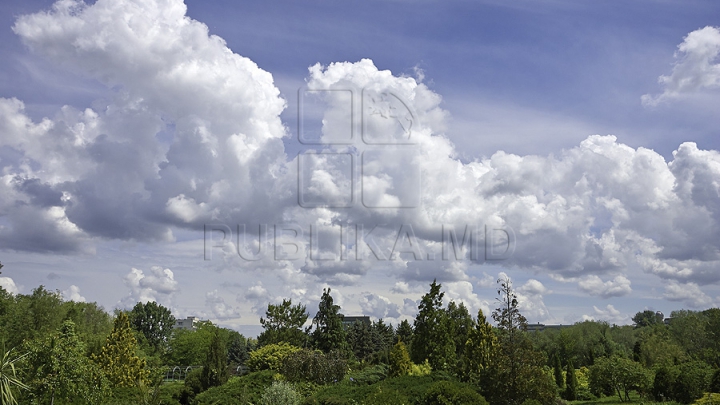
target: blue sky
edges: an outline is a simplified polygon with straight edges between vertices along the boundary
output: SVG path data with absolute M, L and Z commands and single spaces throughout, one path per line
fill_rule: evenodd
M 185 21 L 182 1 L 169 0 L 122 1 L 111 7 L 107 1 L 71 10 L 67 1 L 49 14 L 22 17 L 52 9 L 53 1 L 3 2 L 0 20 L 0 96 L 3 100 L 0 156 L 5 197 L 0 200 L 0 260 L 6 265 L 3 284 L 25 294 L 41 283 L 71 298 L 97 301 L 109 309 L 151 298 L 172 307 L 179 316 L 196 315 L 254 334 L 266 303 L 288 296 L 307 303 L 312 313 L 323 287 L 331 286 L 348 313 L 363 313 L 396 321 L 413 316 L 414 304 L 435 276 L 446 285 L 449 297 L 466 302 L 473 310 L 493 308 L 495 279 L 502 273 L 510 275 L 519 289 L 531 322 L 567 323 L 590 318 L 625 324 L 637 310 L 700 309 L 720 304 L 720 257 L 719 142 L 720 69 L 718 65 L 720 6 L 711 1 L 545 2 L 324 1 L 247 3 L 188 0 Z M 297 209 L 292 171 L 297 167 L 297 154 L 309 149 L 297 141 L 298 93 L 300 89 L 350 90 L 360 97 L 363 87 L 393 92 L 413 109 L 419 142 L 422 205 L 411 209 Z M 253 222 L 297 224 L 307 233 L 311 224 L 380 225 L 382 241 L 394 242 L 403 225 L 411 225 L 424 254 L 437 248 L 441 226 L 487 223 L 512 229 L 517 238 L 511 259 L 500 261 L 466 260 L 459 264 L 409 260 L 407 251 L 392 262 L 319 263 L 312 260 L 243 262 L 230 250 L 216 251 L 212 261 L 203 260 L 203 224 Z M 309 190 L 330 201 L 349 184 L 337 161 L 312 161 Z M 382 152 L 377 161 L 379 174 L 358 185 L 392 183 L 378 201 L 403 200 L 402 183 L 409 175 L 388 162 L 397 152 Z M 329 99 L 324 137 L 342 125 L 342 105 Z M 366 144 L 325 149 L 360 157 Z M 127 15 L 128 29 L 101 20 L 114 15 Z M 227 48 L 204 35 L 201 23 L 225 41 Z M 255 62 L 256 66 L 227 57 L 229 51 Z M 336 234 L 327 230 L 320 240 L 334 240 Z

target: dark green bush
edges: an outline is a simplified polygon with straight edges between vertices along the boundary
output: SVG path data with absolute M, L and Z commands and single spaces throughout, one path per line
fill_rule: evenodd
M 358 384 L 362 385 L 363 384 L 369 385 L 377 383 L 387 378 L 388 376 L 388 366 L 384 364 L 381 364 L 373 366 L 367 367 L 359 371 L 354 372 L 349 374 L 348 379 L 351 383 Z
M 266 388 L 272 385 L 275 372 L 268 370 L 250 373 L 241 377 L 234 377 L 229 380 L 222 386 L 211 388 L 197 395 L 192 403 L 194 405 L 236 404 L 243 405 L 250 403 L 255 404 L 259 402 Z
M 448 381 L 439 381 L 430 386 L 424 395 L 421 404 L 426 405 L 489 405 L 485 398 L 467 385 Z
M 282 374 L 291 382 L 307 381 L 319 384 L 325 384 L 342 381 L 347 371 L 347 361 L 340 352 L 335 351 L 325 354 L 319 351 L 315 351 L 307 349 L 303 349 L 290 354 L 283 360 L 281 370 Z

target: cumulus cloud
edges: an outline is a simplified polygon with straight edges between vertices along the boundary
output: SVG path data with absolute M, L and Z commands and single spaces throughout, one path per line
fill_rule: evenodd
M 12 278 L 8 277 L 0 277 L 0 286 L 8 292 L 12 294 L 18 294 L 20 293 L 19 289 Z
M 376 318 L 390 318 L 397 319 L 400 315 L 399 309 L 398 305 L 392 302 L 386 297 L 368 292 L 364 292 L 359 302 L 363 314 Z
M 599 276 L 591 275 L 578 282 L 578 284 L 581 290 L 593 296 L 599 296 L 603 298 L 618 297 L 628 295 L 632 292 L 630 280 L 623 276 L 616 276 L 614 279 L 604 282 Z
M 130 289 L 130 293 L 118 303 L 123 307 L 128 308 L 133 306 L 138 302 L 147 303 L 145 302 L 153 301 L 169 307 L 172 306 L 175 293 L 179 291 L 178 284 L 174 277 L 174 273 L 169 269 L 158 266 L 152 266 L 147 276 L 141 269 L 133 268 L 124 278 L 124 283 Z
M 205 300 L 206 307 L 210 308 L 211 316 L 215 319 L 224 320 L 240 318 L 240 312 L 239 308 L 228 305 L 223 297 L 219 293 L 217 289 L 206 293 Z
M 675 64 L 672 73 L 668 76 L 660 76 L 658 82 L 663 86 L 664 90 L 660 95 L 654 96 L 647 94 L 642 96 L 643 104 L 653 106 L 667 100 L 698 92 L 702 90 L 720 87 L 720 64 L 717 59 L 720 52 L 720 28 L 708 26 L 689 33 L 678 47 L 675 57 L 680 60 Z
M 62 295 L 65 300 L 68 301 L 82 302 L 86 302 L 86 299 L 80 293 L 79 287 L 75 285 L 71 285 L 68 289 L 62 291 Z
M 612 305 L 608 304 L 605 309 L 601 309 L 596 306 L 592 306 L 594 311 L 593 315 L 583 315 L 582 320 L 592 320 L 605 321 L 612 324 L 623 324 L 627 323 L 630 318 L 630 316 L 626 314 L 623 314 Z
M 670 281 L 665 287 L 665 292 L 662 297 L 671 301 L 676 301 L 683 302 L 688 305 L 695 308 L 704 308 L 713 305 L 713 299 L 702 291 L 696 283 L 690 283 L 682 284 L 675 281 Z
M 526 283 L 516 289 L 515 293 L 516 293 L 520 309 L 530 323 L 537 321 L 543 322 L 551 318 L 550 313 L 543 300 L 543 295 L 550 293 L 546 287 L 539 281 L 534 279 L 529 279 Z

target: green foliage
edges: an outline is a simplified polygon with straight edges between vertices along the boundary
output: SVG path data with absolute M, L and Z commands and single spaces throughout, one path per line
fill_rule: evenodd
M 589 383 L 591 392 L 595 395 L 617 393 L 621 402 L 630 400 L 629 392 L 634 390 L 642 394 L 650 391 L 652 378 L 648 370 L 644 369 L 640 364 L 629 359 L 614 356 L 610 358 L 604 358 L 598 359 L 596 363 L 590 369 Z
M 17 389 L 27 390 L 31 388 L 24 383 L 23 383 L 17 375 L 17 372 L 15 363 L 22 359 L 24 356 L 18 356 L 13 353 L 13 349 L 6 350 L 4 343 L 0 346 L 0 404 L 5 405 L 16 405 L 17 401 L 13 392 L 13 391 Z
M 463 363 L 463 369 L 462 380 L 477 383 L 486 379 L 488 374 L 493 360 L 497 354 L 498 346 L 497 337 L 482 311 L 478 310 L 477 318 L 473 323 L 473 328 L 469 331 L 466 346 L 466 351 L 465 360 Z
M 555 382 L 559 389 L 564 388 L 565 383 L 562 372 L 562 368 L 559 356 L 555 353 L 553 357 L 553 370 Z
M 264 346 L 251 352 L 245 365 L 252 371 L 271 370 L 279 371 L 280 370 L 285 359 L 291 354 L 301 350 L 300 348 L 286 343 L 280 343 L 278 344 L 272 344 Z
M 720 369 L 716 369 L 713 374 L 708 388 L 710 392 L 715 393 L 720 393 Z
M 688 404 L 693 402 L 701 397 L 708 387 L 712 371 L 708 365 L 699 361 L 694 361 L 677 365 L 677 376 L 673 384 L 672 389 L 673 399 L 678 402 Z
M 674 375 L 669 367 L 664 366 L 657 369 L 655 375 L 652 390 L 651 388 L 651 393 L 654 399 L 661 402 L 673 398 L 672 387 L 676 379 L 676 375 Z
M 337 351 L 333 351 L 327 354 L 320 351 L 316 351 L 307 349 L 301 349 L 290 354 L 282 361 L 281 372 L 290 381 L 294 382 L 305 381 L 317 384 L 325 384 L 342 380 L 347 372 L 347 362 L 341 353 Z
M 397 327 L 395 333 L 397 340 L 402 341 L 406 346 L 411 344 L 413 336 L 413 330 L 411 324 L 407 320 L 403 320 Z
M 570 401 L 577 400 L 578 388 L 578 384 L 576 376 L 574 367 L 572 361 L 568 361 L 566 368 L 566 373 L 565 384 L 564 399 Z
M 98 364 L 113 387 L 134 387 L 140 382 L 147 383 L 149 372 L 146 368 L 146 361 L 136 355 L 137 347 L 137 343 L 132 329 L 130 326 L 128 317 L 124 312 L 120 312 L 115 320 L 113 329 L 108 337 L 99 355 L 93 356 L 93 360 Z
M 434 281 L 430 286 L 430 291 L 424 295 L 418 307 L 419 311 L 414 322 L 414 328 L 413 341 L 411 347 L 411 358 L 416 363 L 422 363 L 427 359 L 434 370 L 447 370 L 455 366 L 455 346 L 453 337 L 451 333 L 451 325 L 447 313 L 442 307 L 442 301 L 444 294 L 441 290 L 441 285 Z
M 258 337 L 258 345 L 263 346 L 269 344 L 274 344 L 284 342 L 300 347 L 306 347 L 308 337 L 302 328 L 308 318 L 305 306 L 300 304 L 292 305 L 292 300 L 288 299 L 277 305 L 269 304 L 266 313 L 266 317 L 259 320 L 264 330 Z
M 410 374 L 413 364 L 405 345 L 402 341 L 398 341 L 393 348 L 390 354 L 389 376 L 394 377 Z
M 139 302 L 135 305 L 129 314 L 130 323 L 133 329 L 141 333 L 145 338 L 148 344 L 153 351 L 162 351 L 171 335 L 175 324 L 175 318 L 169 309 L 151 300 L 144 304 Z
M 315 328 L 311 336 L 314 347 L 327 353 L 334 350 L 338 350 L 348 353 L 349 349 L 346 338 L 346 332 L 342 322 L 342 317 L 339 312 L 340 307 L 334 304 L 332 296 L 330 294 L 331 290 L 329 288 L 324 290 L 319 305 L 319 309 L 315 317 L 312 322 Z
M 455 358 L 458 360 L 462 360 L 465 355 L 465 347 L 470 333 L 473 328 L 474 324 L 473 320 L 466 306 L 461 302 L 458 306 L 454 301 L 450 301 L 446 310 L 450 333 L 454 342 L 455 352 Z M 454 368 L 454 372 L 458 369 Z
M 267 387 L 260 400 L 258 405 L 299 405 L 301 401 L 300 395 L 295 391 L 291 385 L 283 381 L 276 381 L 269 387 Z
M 41 340 L 35 340 L 28 343 L 29 355 L 22 361 L 25 369 L 25 380 L 30 388 L 30 399 L 35 402 L 44 403 L 52 403 L 55 399 L 72 402 L 83 401 L 94 403 L 99 401 L 107 395 L 107 383 L 101 370 L 85 356 L 85 347 L 78 337 L 75 331 L 75 324 L 71 321 L 65 321 L 57 332 Z
M 207 352 L 206 358 L 202 365 L 202 370 L 200 380 L 202 385 L 205 390 L 211 387 L 219 386 L 226 382 L 229 376 L 227 359 L 228 359 L 227 351 L 219 329 L 216 329 Z
M 375 331 L 373 330 L 372 326 L 360 321 L 357 321 L 348 327 L 347 334 L 347 341 L 350 349 L 358 360 L 367 360 L 371 355 L 377 351 L 376 340 L 373 335 Z
M 489 405 L 483 396 L 479 394 L 468 386 L 462 385 L 448 381 L 440 381 L 432 385 L 426 392 L 422 400 L 421 404 L 426 405 Z
M 423 376 L 428 375 L 432 372 L 432 368 L 430 365 L 428 360 L 427 359 L 421 364 L 415 364 L 413 363 L 410 370 L 409 375 L 414 376 Z
M 192 402 L 193 405 L 200 405 L 235 404 L 242 405 L 257 404 L 261 399 L 267 387 L 271 386 L 274 381 L 275 372 L 270 370 L 265 371 L 250 373 L 241 377 L 234 377 L 229 379 L 228 382 L 218 387 L 211 388 L 197 395 Z
M 201 365 L 205 358 L 211 342 L 216 326 L 209 322 L 200 322 L 197 326 L 196 330 L 190 330 L 180 329 L 174 330 L 168 345 L 168 350 L 165 356 L 167 364 L 180 367 L 195 366 Z
M 641 312 L 636 313 L 632 320 L 636 327 L 636 328 L 640 328 L 662 323 L 663 321 L 662 317 L 654 312 L 649 310 L 646 310 Z
M 382 364 L 378 365 L 370 366 L 356 372 L 348 374 L 348 380 L 352 383 L 362 385 L 369 385 L 377 383 L 389 377 L 389 366 Z

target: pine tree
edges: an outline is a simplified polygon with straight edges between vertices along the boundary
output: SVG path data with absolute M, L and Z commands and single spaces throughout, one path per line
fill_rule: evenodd
M 220 333 L 220 329 L 216 328 L 213 335 L 205 360 L 202 365 L 202 370 L 200 379 L 203 389 L 206 390 L 212 387 L 219 386 L 225 383 L 229 377 L 227 360 L 228 356 L 225 344 Z
M 441 285 L 434 280 L 430 287 L 430 291 L 422 297 L 418 314 L 415 319 L 411 358 L 416 363 L 422 363 L 427 359 L 434 370 L 447 370 L 455 365 L 455 347 L 454 340 L 451 334 L 451 325 L 446 312 L 442 307 L 442 299 L 445 293 L 441 292 Z
M 566 387 L 564 395 L 565 399 L 569 401 L 573 401 L 577 399 L 577 380 L 574 367 L 571 360 L 567 362 L 566 371 Z
M 129 322 L 128 315 L 124 312 L 120 312 L 114 322 L 113 330 L 107 338 L 104 346 L 103 346 L 99 355 L 93 356 L 93 360 L 101 367 L 113 387 L 133 387 L 139 384 L 148 384 L 149 372 L 146 368 L 146 362 L 136 354 L 137 348 L 137 342 Z
M 473 323 L 473 328 L 469 331 L 465 349 L 466 353 L 466 360 L 464 363 L 463 380 L 475 383 L 480 382 L 484 380 L 496 355 L 498 342 L 492 326 L 488 322 L 482 310 L 478 310 L 477 318 Z
M 553 357 L 553 368 L 555 381 L 558 388 L 562 389 L 564 386 L 564 379 L 562 371 L 562 367 L 560 359 L 556 352 Z
M 346 338 L 346 332 L 342 322 L 342 316 L 339 312 L 340 308 L 338 305 L 334 305 L 332 296 L 330 295 L 331 289 L 329 288 L 323 290 L 318 312 L 313 320 L 313 324 L 316 328 L 312 333 L 312 340 L 315 348 L 327 353 L 334 350 L 338 350 L 344 353 L 348 353 L 349 349 Z
M 473 320 L 466 306 L 462 302 L 458 305 L 452 300 L 448 305 L 447 311 L 446 311 L 450 326 L 450 332 L 454 342 L 457 361 L 464 361 L 465 347 L 469 334 L 469 333 L 473 326 Z
M 412 340 L 413 334 L 413 330 L 411 324 L 406 320 L 404 320 L 397 326 L 395 334 L 398 341 L 402 341 L 406 346 L 410 345 Z

